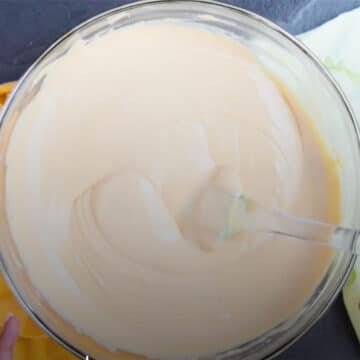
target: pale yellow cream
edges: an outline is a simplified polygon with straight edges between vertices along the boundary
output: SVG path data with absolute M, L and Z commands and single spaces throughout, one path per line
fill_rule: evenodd
M 280 89 L 236 39 L 198 27 L 164 22 L 133 25 L 98 38 L 87 44 L 80 40 L 63 56 L 49 66 L 39 92 L 27 106 L 13 130 L 6 155 L 6 191 L 7 213 L 11 231 L 31 280 L 48 304 L 77 329 L 111 351 L 124 350 L 156 358 L 210 354 L 227 349 L 254 338 L 295 313 L 308 298 L 329 264 L 333 252 L 312 245 L 263 235 L 244 234 L 242 241 L 228 243 L 214 252 L 203 251 L 193 240 L 193 201 L 218 167 L 232 168 L 233 182 L 238 180 L 245 193 L 264 204 L 291 213 L 329 221 L 337 221 L 338 208 L 328 210 L 335 204 L 337 178 L 316 134 L 300 109 L 286 100 Z

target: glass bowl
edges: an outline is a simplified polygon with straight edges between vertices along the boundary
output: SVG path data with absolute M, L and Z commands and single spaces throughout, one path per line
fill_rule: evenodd
M 152 1 L 134 3 L 114 9 L 99 15 L 85 22 L 66 34 L 47 50 L 22 77 L 5 104 L 1 116 L 0 146 L 1 156 L 1 219 L 0 258 L 4 274 L 15 295 L 35 321 L 51 336 L 71 352 L 83 359 L 88 355 L 96 359 L 129 359 L 135 357 L 126 353 L 114 355 L 106 350 L 65 322 L 44 299 L 32 284 L 11 235 L 7 219 L 5 200 L 6 151 L 8 142 L 17 119 L 20 118 L 23 110 L 39 92 L 49 64 L 66 54 L 76 41 L 90 41 L 107 33 L 141 21 L 169 19 L 203 25 L 226 33 L 236 38 L 253 53 L 259 62 L 285 85 L 311 117 L 317 130 L 321 135 L 330 153 L 337 159 L 341 188 L 342 224 L 349 226 L 359 226 L 357 220 L 360 216 L 359 201 L 360 184 L 359 131 L 353 115 L 345 98 L 329 73 L 299 41 L 272 23 L 250 12 L 225 4 L 208 1 Z M 215 354 L 207 359 L 262 359 L 274 357 L 303 335 L 321 316 L 334 300 L 341 289 L 353 265 L 355 257 L 344 253 L 336 252 L 323 278 L 304 305 L 292 317 L 251 341 L 219 354 Z

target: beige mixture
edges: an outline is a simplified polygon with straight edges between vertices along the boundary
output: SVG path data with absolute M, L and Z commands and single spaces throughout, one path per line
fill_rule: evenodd
M 134 25 L 99 38 L 87 44 L 79 40 L 69 52 L 49 66 L 40 92 L 26 108 L 15 127 L 7 150 L 6 196 L 8 217 L 12 234 L 33 283 L 49 304 L 66 320 L 111 351 L 121 349 L 153 357 L 175 357 L 213 353 L 233 347 L 266 331 L 298 310 L 321 278 L 331 259 L 332 251 L 297 241 L 254 234 L 244 235 L 241 241 L 230 242 L 213 252 L 204 251 L 191 238 L 194 200 L 216 169 L 223 166 L 230 168 L 246 193 L 269 207 L 276 207 L 288 212 L 327 221 L 337 221 L 339 217 L 337 176 L 319 138 L 300 109 L 271 79 L 235 39 L 199 27 L 165 22 Z

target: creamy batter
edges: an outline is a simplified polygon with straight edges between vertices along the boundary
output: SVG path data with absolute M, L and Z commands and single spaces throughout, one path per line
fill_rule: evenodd
M 112 32 L 89 43 L 80 40 L 63 56 L 49 66 L 39 92 L 24 110 L 12 133 L 6 155 L 6 203 L 10 229 L 32 282 L 50 306 L 79 331 L 89 336 L 110 351 L 124 350 L 152 357 L 174 357 L 209 354 L 227 349 L 254 338 L 295 313 L 306 300 L 321 279 L 331 260 L 332 251 L 301 242 L 257 234 L 242 234 L 242 241 L 230 242 L 213 252 L 204 251 L 194 242 L 193 205 L 196 197 L 219 167 L 231 168 L 233 185 L 237 180 L 245 193 L 269 207 L 330 222 L 338 220 L 338 179 L 325 150 L 307 118 L 288 93 L 269 77 L 237 40 L 204 28 L 165 21 L 161 23 L 142 23 Z

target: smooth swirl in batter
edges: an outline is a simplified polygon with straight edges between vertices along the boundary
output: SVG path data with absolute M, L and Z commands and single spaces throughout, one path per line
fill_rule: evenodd
M 298 242 L 284 241 L 276 237 L 267 242 L 262 234 L 242 236 L 241 241 L 230 242 L 215 251 L 205 251 L 198 245 L 207 232 L 193 227 L 195 204 L 202 188 L 208 184 L 218 169 L 231 169 L 221 181 L 233 180 L 241 184 L 245 193 L 269 207 L 334 223 L 338 221 L 336 196 L 338 180 L 320 140 L 301 108 L 295 106 L 286 90 L 274 82 L 238 40 L 212 29 L 165 21 L 128 25 L 120 30 L 107 33 L 88 43 L 78 39 L 66 53 L 47 66 L 40 87 L 15 124 L 6 153 L 6 210 L 12 235 L 26 270 L 34 286 L 47 304 L 79 333 L 87 335 L 110 353 L 120 349 L 154 358 L 186 358 L 217 353 L 251 340 L 296 313 L 321 279 L 331 260 L 333 252 Z M 209 214 L 209 220 L 216 222 L 216 215 Z

